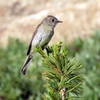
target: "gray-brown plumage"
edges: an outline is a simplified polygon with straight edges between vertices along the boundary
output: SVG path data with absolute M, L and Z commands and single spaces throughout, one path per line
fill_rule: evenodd
M 51 39 L 54 33 L 54 29 L 57 24 L 57 23 L 61 23 L 63 21 L 59 21 L 56 17 L 49 15 L 47 17 L 43 19 L 43 20 L 37 27 L 33 35 L 28 48 L 27 55 L 26 59 L 22 67 L 21 71 L 24 75 L 26 73 L 28 66 L 32 59 L 33 55 L 33 53 L 36 47 L 41 47 L 43 50 L 45 48 Z

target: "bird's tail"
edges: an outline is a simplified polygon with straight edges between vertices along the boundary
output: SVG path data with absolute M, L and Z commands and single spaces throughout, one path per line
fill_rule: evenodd
M 26 58 L 21 70 L 21 73 L 25 75 L 28 67 L 32 59 L 32 55 L 28 55 Z

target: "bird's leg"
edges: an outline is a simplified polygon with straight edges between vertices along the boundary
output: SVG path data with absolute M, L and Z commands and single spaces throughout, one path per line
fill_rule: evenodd
M 45 48 L 48 55 L 51 53 L 52 53 L 52 49 L 48 46 Z

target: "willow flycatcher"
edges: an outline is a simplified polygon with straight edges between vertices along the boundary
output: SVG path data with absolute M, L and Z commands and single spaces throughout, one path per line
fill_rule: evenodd
M 33 55 L 34 52 L 36 47 L 42 47 L 40 48 L 45 49 L 47 45 L 51 39 L 54 33 L 54 29 L 57 24 L 62 22 L 63 21 L 59 21 L 56 17 L 49 15 L 47 17 L 42 20 L 42 21 L 37 27 L 33 35 L 28 48 L 27 55 L 26 59 L 22 67 L 21 71 L 24 75 L 26 73 L 28 66 L 32 59 Z

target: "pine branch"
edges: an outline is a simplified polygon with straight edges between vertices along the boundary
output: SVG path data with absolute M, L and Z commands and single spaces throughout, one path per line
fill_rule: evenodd
M 46 77 L 43 79 L 46 79 L 47 83 L 46 88 L 47 88 L 47 92 L 44 97 L 45 99 L 46 100 L 62 100 L 60 99 L 64 100 L 68 100 L 68 99 L 70 96 L 70 94 L 76 94 L 76 95 L 80 93 L 81 88 L 80 87 L 82 83 L 82 77 L 80 73 L 80 70 L 82 66 L 80 64 L 76 58 L 72 58 L 68 57 L 68 51 L 66 47 L 64 47 L 64 46 L 61 42 L 57 44 L 52 46 L 53 47 L 49 47 L 50 51 L 53 51 L 49 53 L 49 52 L 44 51 L 40 48 L 37 49 L 38 52 L 42 55 L 43 59 L 43 63 L 45 70 L 45 76 L 42 77 Z

